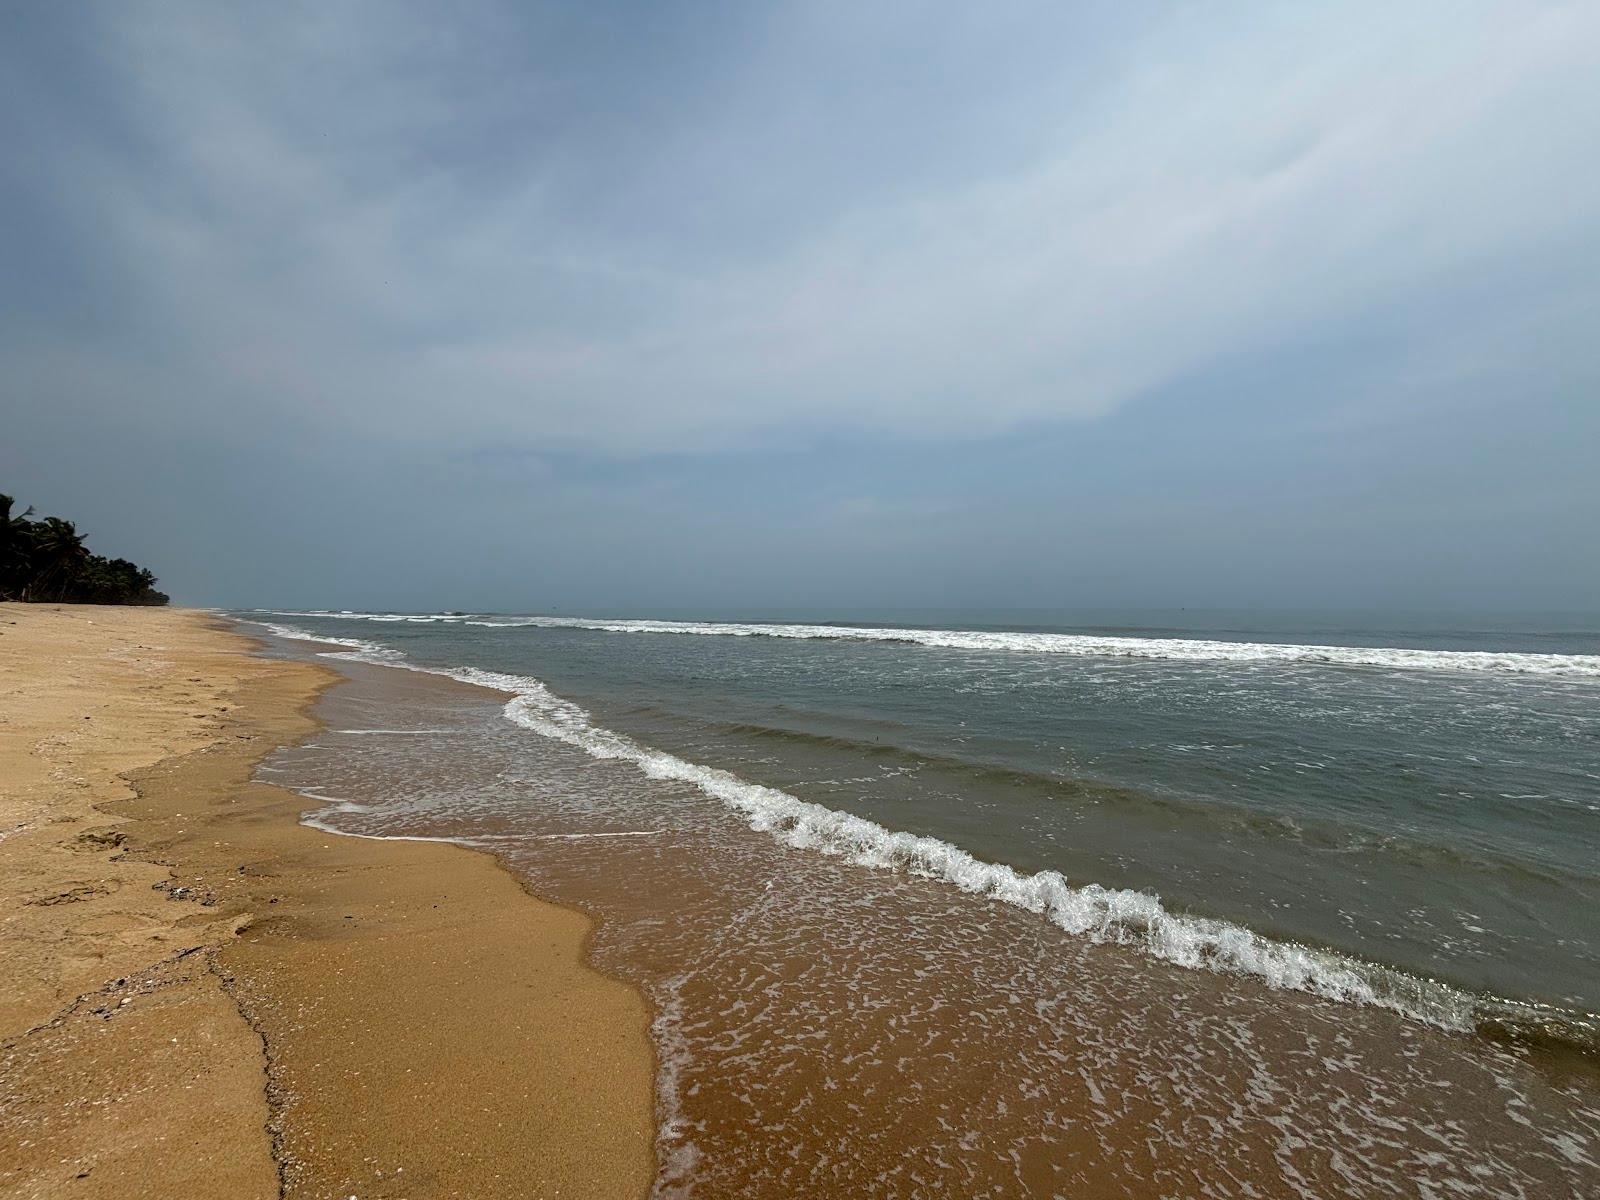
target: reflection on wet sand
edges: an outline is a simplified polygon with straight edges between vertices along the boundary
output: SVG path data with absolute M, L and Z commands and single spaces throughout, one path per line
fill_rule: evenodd
M 316 820 L 344 833 L 464 838 L 498 854 L 540 894 L 587 909 L 602 921 L 592 951 L 598 965 L 644 986 L 656 1009 L 660 1196 L 1105 1195 L 1588 1195 L 1600 1188 L 1600 1078 L 1582 1061 L 1561 1068 L 1481 1038 L 1444 1033 L 1388 1012 L 1326 1002 L 1243 979 L 1172 967 L 1119 947 L 1091 945 L 1022 910 L 964 894 L 938 882 L 787 848 L 744 825 L 699 791 L 530 733 L 502 718 L 504 697 L 419 673 L 346 663 L 351 680 L 322 701 L 328 733 L 269 762 L 272 780 L 336 799 Z

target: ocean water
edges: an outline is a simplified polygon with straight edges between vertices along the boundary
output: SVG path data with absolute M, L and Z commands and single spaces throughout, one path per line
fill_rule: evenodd
M 321 652 L 351 675 L 326 701 L 329 733 L 268 763 L 266 775 L 328 802 L 311 820 L 337 832 L 460 839 L 497 852 L 537 890 L 596 913 L 601 964 L 641 983 L 657 1007 L 663 1195 L 1121 1194 L 1580 1195 L 1600 1188 L 1600 931 L 1600 627 L 1567 619 L 1454 626 L 1436 619 L 1271 618 L 1250 614 L 1162 614 L 1133 626 L 1096 615 L 1008 623 L 988 614 L 944 614 L 939 622 L 653 619 L 390 613 L 250 613 L 293 653 Z M 497 690 L 445 687 L 445 676 Z

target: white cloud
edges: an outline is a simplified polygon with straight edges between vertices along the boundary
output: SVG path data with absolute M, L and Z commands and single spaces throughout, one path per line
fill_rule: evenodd
M 674 450 L 836 430 L 954 438 L 1103 413 L 1219 360 L 1248 355 L 1449 286 L 1462 272 L 1516 272 L 1522 257 L 1594 242 L 1600 223 L 1600 9 L 1585 3 L 1273 9 L 1185 9 L 1116 54 L 1125 67 L 1085 97 L 1042 75 L 985 116 L 998 136 L 1031 122 L 1028 156 L 998 169 L 975 151 L 970 127 L 924 189 L 851 189 L 847 168 L 824 209 L 774 209 L 769 237 L 699 255 L 672 240 L 683 212 L 657 209 L 652 188 L 670 191 L 672 162 L 608 163 L 600 177 L 640 189 L 590 221 L 566 190 L 584 145 L 547 129 L 539 86 L 507 88 L 470 77 L 484 26 L 457 33 L 441 54 L 426 20 L 378 9 L 358 26 L 305 9 L 305 21 L 123 21 L 115 49 L 131 66 L 130 113 L 158 158 L 135 170 L 117 151 L 71 159 L 118 261 L 145 300 L 146 346 L 75 346 L 79 380 L 161 360 L 169 384 L 156 401 L 224 423 L 242 409 L 312 431 L 417 440 L 516 442 L 603 451 Z M 691 158 L 712 206 L 725 179 L 730 218 L 750 224 L 735 137 Z M 13 378 L 60 379 L 61 344 L 0 350 Z M 1038 36 L 1060 38 L 1063 72 L 1096 54 L 1061 16 Z M 918 81 L 932 122 L 949 112 L 935 61 Z M 665 97 L 656 119 L 667 145 L 694 144 Z M 790 76 L 809 70 L 769 44 L 751 51 Z M 842 170 L 809 143 L 801 168 Z M 1538 354 L 1594 355 L 1577 340 Z M 741 87 L 760 88 L 760 72 L 741 70 Z M 871 119 L 844 105 L 831 120 Z M 1455 330 L 1434 331 L 1447 352 Z

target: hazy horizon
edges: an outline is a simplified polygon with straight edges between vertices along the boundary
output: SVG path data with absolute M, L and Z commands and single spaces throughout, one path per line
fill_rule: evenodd
M 1575 609 L 1389 608 L 1362 606 L 1339 608 L 1237 606 L 1219 607 L 1191 606 L 1156 607 L 1131 604 L 1058 607 L 986 605 L 982 606 L 927 605 L 855 606 L 840 603 L 811 606 L 775 605 L 660 605 L 648 609 L 627 603 L 509 608 L 332 608 L 325 606 L 206 606 L 230 614 L 422 616 L 555 617 L 579 619 L 797 623 L 884 623 L 952 628 L 964 623 L 1001 626 L 1136 628 L 1184 627 L 1215 629 L 1218 622 L 1245 619 L 1237 632 L 1262 633 L 1278 626 L 1299 632 L 1322 624 L 1390 631 L 1533 631 L 1541 625 L 1549 632 L 1600 633 L 1600 611 Z
M 0 222 L 0 490 L 86 530 L 91 548 L 150 566 L 177 603 L 232 607 L 676 613 L 784 611 L 1194 609 L 1593 614 L 1600 610 L 1600 165 L 1600 7 L 1529 1 L 1320 7 L 812 5 L 466 4 L 446 16 L 423 4 L 15 6 L 0 44 Z

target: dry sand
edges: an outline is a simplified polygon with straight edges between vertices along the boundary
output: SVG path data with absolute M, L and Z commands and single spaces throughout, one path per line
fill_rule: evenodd
M 652 1062 L 645 1005 L 637 992 L 585 965 L 586 918 L 532 898 L 489 857 L 448 845 L 342 839 L 297 824 L 305 800 L 249 778 L 269 749 L 314 732 L 308 705 L 333 676 L 318 667 L 251 656 L 252 643 L 199 612 L 0 604 L 0 1194 L 7 1197 L 624 1197 L 644 1194 L 652 1177 Z

